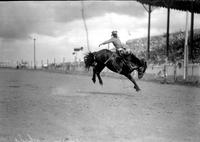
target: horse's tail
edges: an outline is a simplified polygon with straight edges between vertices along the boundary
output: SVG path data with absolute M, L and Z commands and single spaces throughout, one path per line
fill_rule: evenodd
M 91 65 L 92 66 L 93 66 L 95 61 L 95 58 L 94 53 L 90 52 L 88 53 L 84 56 L 84 58 L 85 68 L 89 69 Z

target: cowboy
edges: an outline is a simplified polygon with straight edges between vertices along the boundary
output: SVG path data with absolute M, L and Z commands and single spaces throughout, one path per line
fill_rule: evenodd
M 112 31 L 111 36 L 111 38 L 109 40 L 105 41 L 99 45 L 99 48 L 102 44 L 103 45 L 107 44 L 112 43 L 116 49 L 116 52 L 120 57 L 121 55 L 126 53 L 127 55 L 128 51 L 127 53 L 126 48 L 124 48 L 119 38 L 118 37 L 117 31 Z M 116 63 L 116 68 L 118 73 L 121 73 L 122 69 L 118 64 L 116 61 L 115 65 Z M 131 65 L 128 64 L 130 68 L 131 68 Z
M 117 31 L 112 31 L 111 36 L 111 38 L 109 40 L 105 41 L 99 45 L 99 48 L 102 44 L 103 45 L 107 44 L 112 43 L 116 49 L 116 52 L 119 54 L 124 51 L 125 51 L 125 49 L 122 44 L 119 38 L 118 39 Z

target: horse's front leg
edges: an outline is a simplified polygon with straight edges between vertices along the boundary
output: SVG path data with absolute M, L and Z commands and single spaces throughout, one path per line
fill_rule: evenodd
M 141 90 L 137 84 L 135 80 L 131 75 L 132 74 L 127 74 L 129 75 L 124 75 L 134 84 L 134 88 L 135 88 L 137 92 Z
M 96 81 L 96 70 L 94 66 L 93 71 L 93 75 L 92 80 L 94 84 Z

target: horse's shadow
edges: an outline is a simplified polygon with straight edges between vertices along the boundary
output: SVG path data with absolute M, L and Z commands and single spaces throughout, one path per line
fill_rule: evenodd
M 118 96 L 132 96 L 133 98 L 134 95 L 129 93 L 125 93 L 111 92 L 106 92 L 92 91 L 78 91 L 77 93 L 89 94 L 94 95 L 105 95 Z

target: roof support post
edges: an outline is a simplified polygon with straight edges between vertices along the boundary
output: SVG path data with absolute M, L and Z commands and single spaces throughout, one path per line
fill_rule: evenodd
M 149 3 L 148 16 L 148 34 L 147 47 L 147 59 L 151 58 L 150 57 L 150 34 L 151 20 L 151 6 Z
M 169 53 L 169 33 L 170 19 L 170 8 L 168 5 L 167 12 L 167 29 L 166 42 L 166 55 L 168 59 Z
M 194 39 L 193 41 L 194 35 L 194 13 L 192 9 L 191 16 L 191 21 L 190 34 L 190 40 L 189 53 L 189 57 L 193 62 L 194 57 L 193 56 L 193 49 L 194 51 L 193 45 Z

